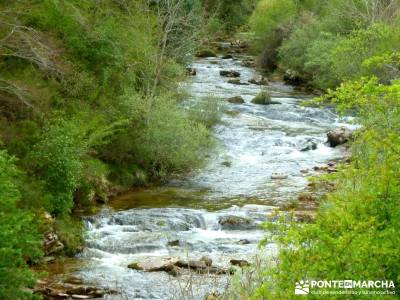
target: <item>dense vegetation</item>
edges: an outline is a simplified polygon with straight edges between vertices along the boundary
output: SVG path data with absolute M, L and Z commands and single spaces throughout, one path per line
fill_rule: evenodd
M 352 146 L 352 163 L 327 179 L 335 183 L 336 190 L 321 201 L 316 221 L 312 224 L 299 224 L 282 219 L 282 224 L 268 225 L 280 250 L 277 262 L 257 271 L 257 281 L 235 294 L 254 299 L 293 299 L 294 282 L 307 278 L 334 279 L 395 279 L 398 294 L 400 283 L 399 246 L 400 212 L 398 202 L 400 195 L 399 175 L 400 89 L 400 6 L 399 0 L 246 0 L 234 1 L 196 0 L 136 1 L 113 0 L 23 0 L 0 2 L 0 279 L 0 299 L 31 297 L 28 289 L 36 282 L 27 265 L 37 262 L 42 254 L 42 236 L 49 226 L 43 216 L 48 212 L 56 219 L 53 226 L 66 246 L 66 253 L 73 253 L 80 245 L 80 222 L 74 222 L 70 212 L 76 208 L 85 207 L 97 200 L 105 201 L 110 194 L 121 189 L 165 179 L 175 174 L 186 172 L 202 163 L 207 150 L 213 143 L 209 130 L 218 120 L 219 109 L 210 97 L 188 111 L 181 106 L 177 83 L 185 78 L 185 67 L 200 40 L 211 35 L 228 34 L 246 24 L 248 15 L 252 13 L 248 25 L 254 33 L 254 49 L 260 53 L 260 66 L 268 71 L 287 70 L 299 82 L 327 93 L 320 102 L 333 102 L 342 113 L 356 113 L 358 123 L 362 125 Z
M 324 89 L 335 87 L 345 80 L 350 80 L 365 76 L 375 75 L 381 80 L 387 83 L 393 78 L 397 76 L 396 70 L 385 70 L 378 68 L 368 59 L 376 56 L 389 55 L 400 50 L 399 3 L 395 1 L 366 1 L 360 0 L 344 1 L 340 0 L 328 1 L 314 1 L 310 0 L 300 1 L 287 0 L 281 1 L 264 0 L 259 2 L 250 20 L 250 24 L 256 35 L 256 47 L 263 52 L 260 62 L 263 67 L 272 70 L 278 67 L 284 70 L 290 69 L 294 73 L 304 82 L 312 84 L 314 88 Z
M 266 243 L 273 241 L 280 247 L 277 259 L 258 271 L 257 283 L 252 282 L 237 289 L 233 293 L 243 298 L 260 299 L 293 299 L 295 283 L 307 279 L 330 280 L 346 279 L 359 280 L 394 280 L 398 295 L 400 283 L 399 245 L 400 213 L 399 203 L 400 195 L 399 133 L 400 129 L 400 4 L 396 1 L 381 1 L 345 0 L 323 1 L 261 0 L 251 18 L 250 23 L 257 37 L 256 46 L 262 54 L 260 61 L 262 66 L 270 71 L 276 69 L 287 70 L 299 77 L 299 81 L 324 91 L 325 95 L 314 101 L 314 103 L 334 103 L 341 113 L 355 113 L 357 123 L 361 125 L 352 144 L 352 162 L 337 174 L 328 176 L 322 179 L 335 184 L 335 190 L 321 200 L 315 223 L 309 224 L 300 224 L 284 216 L 278 224 L 266 224 L 266 229 L 272 232 L 272 238 L 266 239 Z M 386 296 L 356 295 L 330 295 L 328 299 L 379 299 Z M 319 296 L 307 295 L 311 300 Z
M 66 253 L 73 253 L 80 245 L 80 222 L 74 222 L 70 215 L 74 208 L 88 206 L 97 199 L 104 201 L 115 191 L 157 180 L 162 180 L 172 175 L 185 172 L 201 164 L 207 151 L 213 143 L 209 128 L 217 117 L 215 107 L 210 107 L 212 114 L 208 118 L 207 107 L 201 108 L 202 115 L 195 118 L 179 104 L 182 95 L 178 94 L 177 83 L 185 78 L 185 67 L 201 36 L 204 21 L 202 3 L 198 1 L 141 1 L 44 0 L 36 1 L 0 1 L 0 203 L 1 209 L 0 252 L 0 299 L 12 299 L 30 295 L 21 288 L 33 285 L 33 278 L 27 267 L 27 263 L 36 262 L 42 253 L 41 244 L 43 232 L 50 229 L 42 217 L 47 212 L 57 219 L 52 226 L 66 246 Z

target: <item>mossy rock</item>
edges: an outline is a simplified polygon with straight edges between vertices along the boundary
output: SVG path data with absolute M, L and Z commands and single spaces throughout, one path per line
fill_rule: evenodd
M 226 167 L 231 167 L 232 163 L 231 161 L 224 161 L 220 164 Z
M 203 49 L 199 50 L 196 54 L 196 57 L 203 58 L 211 57 L 215 57 L 217 56 L 215 52 L 213 50 L 209 49 Z
M 235 97 L 228 98 L 227 101 L 233 104 L 241 104 L 245 103 L 245 99 L 244 101 L 243 97 L 239 96 L 235 96 Z
M 128 268 L 136 270 L 143 270 L 143 268 L 138 264 L 140 263 L 135 262 L 133 263 L 132 263 L 128 265 Z
M 251 103 L 256 104 L 263 105 L 280 104 L 282 103 L 275 101 L 271 100 L 271 96 L 268 92 L 264 91 L 262 91 L 255 97 L 251 100 Z

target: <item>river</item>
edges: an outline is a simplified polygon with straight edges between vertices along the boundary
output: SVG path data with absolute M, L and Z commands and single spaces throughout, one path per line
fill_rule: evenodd
M 241 73 L 240 80 L 245 83 L 256 74 L 256 70 L 241 66 L 241 59 L 206 58 L 195 61 L 192 66 L 198 71 L 184 86 L 192 97 L 189 101 L 201 101 L 202 97 L 212 94 L 225 104 L 228 113 L 224 114 L 221 123 L 214 128 L 215 136 L 220 145 L 218 153 L 212 155 L 207 166 L 194 172 L 185 180 L 175 180 L 162 187 L 143 189 L 123 195 L 114 200 L 97 215 L 85 218 L 87 230 L 85 250 L 78 256 L 79 266 L 73 269 L 73 273 L 87 282 L 120 290 L 122 295 L 111 295 L 108 299 L 203 299 L 204 295 L 214 289 L 223 289 L 227 282 L 227 276 L 188 276 L 174 277 L 163 272 L 148 273 L 127 268 L 128 264 L 150 257 L 173 257 L 198 259 L 204 255 L 211 257 L 214 265 L 227 267 L 231 258 L 250 260 L 258 251 L 258 243 L 265 234 L 258 226 L 263 222 L 274 221 L 273 212 L 294 199 L 307 185 L 307 178 L 301 171 L 344 156 L 342 150 L 325 146 L 327 131 L 344 124 L 331 110 L 300 106 L 301 101 L 309 97 L 280 82 L 272 82 L 266 87 L 279 105 L 251 105 L 250 100 L 263 88 L 255 84 L 237 85 L 228 83 L 228 78 L 220 76 L 219 71 L 234 69 Z M 228 216 L 237 216 L 247 221 L 239 226 L 224 226 L 221 221 Z M 244 98 L 245 104 L 230 104 L 225 99 L 239 95 Z M 273 254 L 276 248 L 271 244 L 260 251 L 265 255 Z M 288 179 L 278 180 L 270 179 L 273 173 L 285 173 Z M 309 143 L 316 143 L 317 149 L 301 151 Z

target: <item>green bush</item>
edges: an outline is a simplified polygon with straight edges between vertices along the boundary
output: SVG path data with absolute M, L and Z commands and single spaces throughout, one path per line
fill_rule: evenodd
M 68 122 L 61 119 L 56 119 L 45 130 L 40 141 L 34 148 L 31 157 L 33 161 L 33 165 L 40 179 L 46 183 L 46 187 L 52 196 L 52 204 L 51 213 L 58 215 L 68 214 L 73 206 L 73 195 L 78 186 L 82 175 L 82 158 L 85 153 L 86 146 L 83 140 L 82 132 L 78 124 L 71 121 Z
M 269 91 L 264 90 L 266 91 L 262 91 L 255 96 L 251 101 L 251 103 L 263 105 L 278 104 L 280 104 L 280 102 L 274 101 L 271 98 Z
M 323 90 L 337 86 L 343 80 L 354 79 L 367 75 L 373 75 L 363 65 L 363 61 L 373 56 L 388 54 L 392 51 L 398 51 L 399 45 L 399 28 L 397 21 L 399 8 L 397 4 L 381 3 L 375 0 L 367 2 L 335 0 L 324 4 L 320 1 L 281 1 L 265 0 L 260 1 L 249 22 L 257 40 L 256 45 L 260 53 L 260 66 L 268 70 L 274 70 L 275 66 L 296 71 L 305 82 L 310 82 L 316 87 Z M 374 75 L 385 76 L 381 73 L 374 73 Z
M 21 200 L 21 195 L 17 187 L 17 181 L 21 174 L 16 168 L 14 163 L 14 159 L 7 154 L 4 150 L 0 150 L 0 254 L 0 278 L 1 282 L 0 289 L 0 299 L 23 299 L 34 298 L 25 288 L 32 288 L 36 281 L 33 275 L 29 269 L 26 262 L 28 260 L 32 261 L 41 256 L 41 239 L 38 230 L 38 224 L 36 218 L 33 213 L 17 208 Z
M 249 23 L 252 30 L 255 34 L 256 38 L 260 40 L 261 44 L 279 26 L 286 26 L 290 24 L 294 19 L 296 15 L 297 11 L 295 4 L 292 0 L 285 0 L 281 1 L 273 0 L 263 0 L 258 3 L 256 8 L 251 16 Z M 263 47 L 264 43 L 259 45 Z
M 58 235 L 60 240 L 65 246 L 63 250 L 66 255 L 72 256 L 83 249 L 84 245 L 83 232 L 84 228 L 82 220 L 78 218 L 68 217 L 69 216 L 57 219 L 54 227 Z
M 400 82 L 396 81 L 390 86 L 379 84 L 376 78 L 343 84 L 338 90 L 328 93 L 327 98 L 337 104 L 340 110 L 345 111 L 358 109 L 358 122 L 364 126 L 358 132 L 356 141 L 352 148 L 353 152 L 353 161 L 349 167 L 330 177 L 336 183 L 337 189 L 331 193 L 322 201 L 314 224 L 300 224 L 295 222 L 287 223 L 283 218 L 281 225 L 270 224 L 265 226 L 274 232 L 274 240 L 279 246 L 279 253 L 275 265 L 265 270 L 263 280 L 258 291 L 254 293 L 253 298 L 292 299 L 295 282 L 311 279 L 330 280 L 348 278 L 355 280 L 367 280 L 371 278 L 394 281 L 397 294 L 399 290 L 400 263 L 398 259 L 400 252 L 400 237 L 396 233 L 400 225 L 400 210 L 399 206 L 400 192 L 399 177 L 400 166 L 398 157 L 400 141 L 398 133 L 400 129 Z M 370 299 L 370 295 L 353 297 L 360 299 Z M 331 299 L 344 299 L 341 295 L 331 296 Z M 317 298 L 309 294 L 312 299 Z M 380 299 L 385 297 L 375 296 Z
M 212 139 L 210 133 L 203 124 L 197 123 L 189 119 L 182 110 L 176 105 L 175 101 L 164 97 L 153 98 L 151 108 L 144 117 L 146 126 L 136 131 L 135 138 L 136 143 L 134 147 L 135 158 L 145 169 L 150 171 L 153 176 L 160 177 L 164 177 L 169 173 L 185 172 L 199 165 L 204 159 L 205 151 L 209 148 L 212 143 Z
M 271 0 L 263 0 L 258 3 L 256 8 L 250 18 L 249 22 L 251 30 L 255 33 L 255 46 L 257 50 L 262 51 L 260 65 L 267 70 L 273 70 L 276 68 L 278 61 L 278 48 L 281 46 L 282 42 L 291 30 L 292 24 L 297 13 L 296 6 L 292 0 L 285 0 L 281 1 Z
M 303 67 L 303 71 L 315 87 L 324 90 L 333 87 L 340 85 L 341 79 L 333 70 L 334 66 L 339 62 L 335 61 L 331 54 L 339 43 L 341 42 L 341 38 L 328 33 L 322 33 L 318 38 L 310 43 L 305 55 L 305 62 Z
M 256 0 L 239 0 L 235 1 L 225 0 L 203 0 L 203 6 L 208 14 L 218 19 L 222 22 L 223 26 L 226 31 L 230 32 L 245 24 L 249 16 L 252 12 L 257 2 Z
M 365 60 L 371 57 L 394 51 L 400 51 L 400 28 L 386 25 L 384 24 L 375 24 L 366 29 L 358 30 L 354 32 L 346 38 L 341 40 L 333 50 L 331 60 L 334 62 L 332 70 L 336 76 L 342 80 L 355 79 L 359 78 L 363 75 L 371 75 L 369 74 L 363 74 L 363 70 L 362 65 Z

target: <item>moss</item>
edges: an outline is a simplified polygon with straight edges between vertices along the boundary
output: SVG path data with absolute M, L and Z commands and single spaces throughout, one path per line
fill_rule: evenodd
M 262 91 L 255 97 L 251 100 L 251 103 L 256 104 L 265 105 L 276 104 L 280 104 L 280 102 L 275 101 L 271 100 L 271 97 L 270 93 L 266 91 Z
M 56 232 L 59 237 L 60 241 L 64 244 L 64 253 L 68 256 L 72 256 L 79 252 L 83 250 L 84 244 L 83 233 L 84 227 L 82 222 L 79 218 L 69 217 L 65 217 L 56 220 L 55 225 Z

